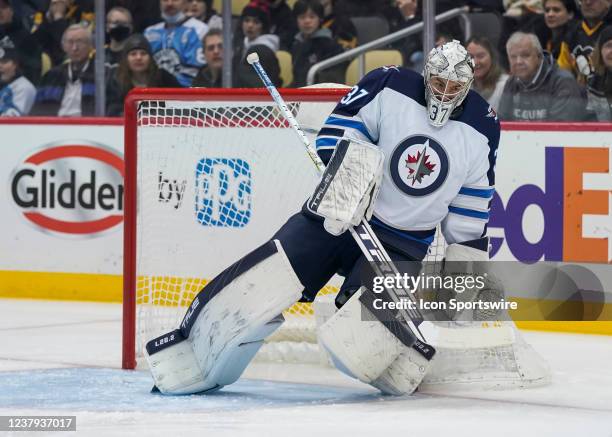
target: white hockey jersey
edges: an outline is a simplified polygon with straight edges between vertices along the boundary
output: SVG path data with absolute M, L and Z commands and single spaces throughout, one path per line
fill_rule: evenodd
M 36 95 L 36 89 L 32 83 L 23 76 L 20 76 L 11 82 L 5 85 L 0 82 L 0 116 L 21 116 L 28 115 L 34 103 Z
M 427 120 L 424 80 L 421 75 L 406 69 L 395 67 L 383 67 L 369 73 L 340 101 L 319 132 L 316 142 L 317 151 L 325 163 L 329 160 L 338 140 L 344 136 L 363 139 L 379 146 L 385 154 L 385 171 L 380 193 L 375 206 L 372 225 L 399 239 L 408 240 L 419 256 L 424 255 L 433 238 L 437 224 L 441 223 L 443 233 L 448 243 L 468 241 L 485 236 L 490 204 L 494 191 L 494 169 L 500 134 L 500 125 L 496 114 L 489 104 L 474 91 L 470 91 L 462 106 L 456 110 L 447 124 L 440 128 L 433 127 Z

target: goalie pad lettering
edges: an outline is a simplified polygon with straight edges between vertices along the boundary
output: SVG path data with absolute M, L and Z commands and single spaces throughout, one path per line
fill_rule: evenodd
M 412 394 L 423 380 L 431 366 L 431 361 L 436 351 L 431 346 L 417 340 L 412 347 L 405 347 L 398 357 L 371 385 L 377 388 L 382 392 L 386 394 L 401 396 L 400 395 Z
M 349 227 L 358 225 L 364 218 L 368 221 L 371 217 L 382 179 L 384 156 L 380 148 L 363 141 L 345 138 L 339 142 L 325 171 L 322 176 L 321 180 L 307 204 L 308 211 L 324 218 L 324 228 L 333 235 L 339 235 L 346 231 Z
M 179 329 L 149 342 L 146 348 L 146 356 L 155 384 L 162 394 L 188 394 L 214 391 L 237 380 L 263 343 L 264 339 L 277 329 L 284 320 L 280 313 L 301 298 L 303 287 L 293 270 L 280 242 L 273 239 L 227 269 L 210 282 L 196 297 L 187 312 Z

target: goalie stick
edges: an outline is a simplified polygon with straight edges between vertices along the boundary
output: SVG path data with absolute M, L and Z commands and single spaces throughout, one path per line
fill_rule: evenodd
M 349 229 L 353 238 L 373 268 L 376 275 L 382 277 L 389 275 L 400 275 L 399 271 L 380 242 L 367 221 L 363 220 L 359 225 Z M 260 62 L 257 53 L 252 53 L 247 56 L 247 62 L 252 65 L 273 99 L 304 146 L 308 155 L 315 166 L 320 175 L 325 169 L 325 165 L 308 139 L 305 135 L 277 89 L 272 82 Z M 399 309 L 396 317 L 397 321 L 408 328 L 416 339 L 417 347 L 421 348 L 418 343 L 428 343 L 423 327 L 430 326 L 431 322 L 425 322 L 422 315 L 416 306 L 416 299 L 411 293 L 393 288 L 386 288 L 388 295 L 395 302 L 400 303 L 400 296 L 410 298 L 415 304 L 413 309 Z M 381 321 L 405 343 L 405 336 L 388 323 L 388 319 Z

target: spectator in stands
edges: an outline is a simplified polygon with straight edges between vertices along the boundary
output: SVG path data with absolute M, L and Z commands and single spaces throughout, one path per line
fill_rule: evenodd
M 13 5 L 15 14 L 21 17 L 22 23 L 26 29 L 30 30 L 32 28 L 33 22 L 34 17 L 37 11 L 44 9 L 48 0 L 23 0 L 20 2 L 15 2 Z
M 109 37 L 110 43 L 106 46 L 105 53 L 105 61 L 106 65 L 113 68 L 117 66 L 121 58 L 122 52 L 126 41 L 133 32 L 133 21 L 130 11 L 122 7 L 114 7 L 107 13 L 106 20 L 106 31 Z
M 324 16 L 324 9 L 318 0 L 298 0 L 294 6 L 293 12 L 298 24 L 299 31 L 295 37 L 292 50 L 293 74 L 293 79 L 292 87 L 301 87 L 307 85 L 307 72 L 314 64 L 343 52 L 342 48 L 332 37 L 331 30 L 320 27 Z M 315 79 L 316 83 L 326 82 L 339 83 L 345 83 L 346 62 L 321 71 Z
M 547 40 L 549 31 L 544 23 L 543 16 L 544 12 L 542 0 L 503 0 L 504 12 L 502 18 L 502 29 L 498 44 L 498 49 L 500 53 L 504 53 L 509 36 L 518 31 L 535 34 L 543 47 Z M 507 62 L 507 58 L 500 59 L 503 68 L 508 68 Z
M 399 50 L 402 54 L 405 66 L 420 73 L 423 69 L 424 56 L 422 51 L 423 43 L 421 34 L 415 34 L 397 42 L 392 45 L 395 49 Z M 418 14 L 419 10 L 419 6 L 417 0 L 395 0 L 395 4 L 397 9 L 396 16 L 391 19 L 390 24 L 390 28 L 391 32 L 395 32 L 405 28 L 409 27 L 422 21 L 422 17 Z
M 586 111 L 590 112 L 593 118 L 600 121 L 612 122 L 612 26 L 607 26 L 601 33 L 593 55 L 593 65 L 594 73 L 589 80 L 587 86 L 588 103 Z
M 93 11 L 93 1 L 57 0 L 50 0 L 47 11 L 40 11 L 35 15 L 32 32 L 44 52 L 48 54 L 53 65 L 59 65 L 64 61 L 65 53 L 62 47 L 62 37 L 66 29 L 73 24 L 81 24 L 89 26 L 90 30 L 95 18 Z
M 207 64 L 200 69 L 192 84 L 193 87 L 214 87 L 218 88 L 222 87 L 223 48 L 223 34 L 220 28 L 212 28 L 206 35 L 203 40 L 204 54 Z
M 516 31 L 507 41 L 507 51 L 511 69 L 511 76 L 505 85 L 499 109 L 499 114 L 502 120 L 528 121 L 574 121 L 583 119 L 585 102 L 580 89 L 573 76 L 569 72 L 559 69 L 549 54 L 543 51 L 536 35 Z
M 280 50 L 290 51 L 296 34 L 298 31 L 296 20 L 291 8 L 287 5 L 286 0 L 269 0 L 270 20 L 270 33 L 277 35 L 280 41 Z
M 19 116 L 28 115 L 34 102 L 36 94 L 36 90 L 34 86 L 26 77 L 22 75 L 17 52 L 13 49 L 6 49 L 0 48 L 0 116 Z
M 209 29 L 218 28 L 222 28 L 222 18 L 213 7 L 212 0 L 188 0 L 186 13 L 187 17 L 195 18 L 208 25 Z
M 233 87 L 261 87 L 262 83 L 253 68 L 246 60 L 247 56 L 253 52 L 257 53 L 262 65 L 269 75 L 272 82 L 277 86 L 281 84 L 279 63 L 275 53 L 279 48 L 279 36 L 269 33 L 270 25 L 270 17 L 266 4 L 256 1 L 252 1 L 242 11 L 240 22 L 240 34 L 235 37 L 234 57 L 232 61 L 233 69 Z
M 182 86 L 189 87 L 198 71 L 204 64 L 201 40 L 208 31 L 208 25 L 195 18 L 188 18 L 185 13 L 187 6 L 187 0 L 160 0 L 163 21 L 146 29 L 144 35 L 150 43 L 155 61 L 159 67 L 174 75 Z
M 90 57 L 93 47 L 92 34 L 88 27 L 82 24 L 73 24 L 66 29 L 62 38 L 62 45 L 69 61 L 52 68 L 44 75 L 39 86 L 34 107 L 32 112 L 36 115 L 79 116 L 94 115 L 95 90 L 94 63 Z
M 180 85 L 176 78 L 171 74 L 157 66 L 153 59 L 151 46 L 146 38 L 140 34 L 134 34 L 128 38 L 125 44 L 121 59 L 117 68 L 114 72 L 108 85 L 107 92 L 108 99 L 107 104 L 107 115 L 112 116 L 119 116 L 123 114 L 123 108 L 125 96 L 132 88 L 141 87 L 178 88 Z
M 117 6 L 126 8 L 132 13 L 134 32 L 143 33 L 146 28 L 158 22 L 161 15 L 160 8 L 160 4 L 159 0 L 105 0 L 106 9 L 109 10 Z
M 357 46 L 357 31 L 354 25 L 343 8 L 344 3 L 333 0 L 320 0 L 324 8 L 324 19 L 322 25 L 323 28 L 329 29 L 332 33 L 334 39 L 346 50 L 354 48 Z
M 466 47 L 467 50 L 472 57 L 475 63 L 473 88 L 496 110 L 498 110 L 503 90 L 509 76 L 505 74 L 498 61 L 498 54 L 488 38 L 475 36 L 468 40 Z
M 581 21 L 574 23 L 567 32 L 563 44 L 568 47 L 562 47 L 561 53 L 558 59 L 558 63 L 561 68 L 572 70 L 577 78 L 580 84 L 586 84 L 589 77 L 593 74 L 593 70 L 591 56 L 593 49 L 602 29 L 607 25 L 612 23 L 612 11 L 610 7 L 610 0 L 582 0 L 580 10 L 583 17 Z
M 544 8 L 544 19 L 546 27 L 549 29 L 549 33 L 545 48 L 553 57 L 555 61 L 559 58 L 562 48 L 562 43 L 565 36 L 573 22 L 574 17 L 576 12 L 576 8 L 574 0 L 544 0 L 543 4 Z M 567 45 L 563 45 L 563 49 L 567 50 Z
M 37 42 L 23 25 L 20 18 L 14 12 L 11 0 L 0 0 L 0 48 L 17 50 L 20 57 L 20 64 L 24 75 L 33 83 L 38 83 L 41 72 L 41 50 Z

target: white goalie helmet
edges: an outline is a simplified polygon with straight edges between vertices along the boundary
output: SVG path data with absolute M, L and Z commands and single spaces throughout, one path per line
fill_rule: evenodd
M 474 76 L 474 63 L 467 51 L 456 39 L 431 50 L 426 60 L 424 67 L 425 95 L 429 121 L 433 126 L 440 127 L 446 123 L 454 110 L 461 104 L 467 95 L 472 84 Z

